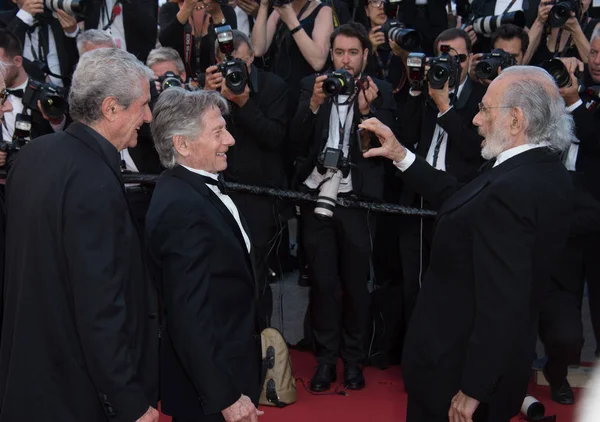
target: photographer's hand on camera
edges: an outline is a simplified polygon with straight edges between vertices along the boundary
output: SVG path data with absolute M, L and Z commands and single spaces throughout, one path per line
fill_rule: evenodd
M 249 100 L 249 96 L 250 92 L 248 84 L 246 84 L 244 91 L 240 94 L 234 94 L 227 86 L 224 79 L 221 86 L 221 95 L 228 100 L 236 104 L 240 108 L 244 106 L 247 102 Z
M 25 11 L 29 13 L 30 15 L 34 16 L 38 14 L 42 14 L 44 11 L 44 0 L 25 0 L 17 2 L 20 9 Z
M 224 80 L 222 73 L 218 70 L 217 66 L 214 65 L 207 68 L 206 73 L 204 90 L 211 90 L 216 91 L 220 90 Z
M 370 105 L 377 97 L 379 93 L 379 90 L 377 86 L 373 81 L 370 76 L 367 76 L 366 80 L 360 88 L 358 95 L 358 103 L 360 114 L 363 116 L 369 115 L 371 113 L 371 109 Z
M 60 9 L 56 11 L 57 18 L 61 25 L 65 34 L 69 35 L 73 35 L 78 29 L 77 25 L 77 21 L 74 16 L 71 15 Z
M 536 22 L 543 24 L 547 22 L 549 14 L 553 6 L 552 2 L 545 1 L 547 2 L 541 1 L 538 7 L 538 12 L 536 20 Z
M 63 115 L 60 119 L 53 119 L 47 116 L 44 111 L 41 104 L 41 101 L 38 100 L 37 105 L 37 107 L 43 118 L 50 123 L 54 130 L 62 130 L 65 122 L 67 117 Z
M 299 21 L 291 3 L 290 3 L 277 7 L 272 8 L 279 14 L 281 19 L 286 25 L 290 30 L 300 25 Z
M 477 53 L 472 55 L 472 59 L 470 63 L 469 72 L 469 76 L 471 79 L 480 83 L 483 85 L 488 86 L 491 84 L 492 80 L 478 77 L 476 71 L 476 67 L 483 55 L 483 53 Z M 500 74 L 502 69 L 499 67 L 496 73 Z
M 464 28 L 465 31 L 469 36 L 473 45 L 477 42 L 477 35 L 474 30 L 472 25 L 469 25 Z M 462 28 L 463 23 L 463 19 L 459 14 L 457 17 L 457 21 L 456 28 Z
M 373 51 L 374 52 L 382 45 L 385 43 L 385 38 L 386 38 L 384 33 L 379 31 L 381 28 L 381 26 L 375 26 L 370 30 L 369 35 L 369 39 L 371 43 Z
M 584 69 L 584 64 L 579 60 L 575 58 L 571 57 L 572 58 L 559 58 L 564 64 L 569 73 L 570 77 L 570 85 L 559 89 L 559 91 L 565 102 L 567 107 L 568 107 L 576 103 L 580 100 L 579 91 L 579 83 L 575 72 L 579 72 L 583 73 Z
M 429 86 L 428 91 L 429 95 L 436 105 L 439 112 L 443 114 L 450 108 L 449 91 L 448 81 L 447 80 L 442 89 L 436 89 Z
M 259 8 L 259 4 L 255 2 L 252 0 L 238 0 L 237 5 L 247 14 L 255 18 L 257 16 Z
M 310 101 L 309 105 L 310 109 L 313 113 L 317 113 L 317 112 L 321 105 L 325 102 L 327 98 L 327 94 L 323 90 L 323 81 L 327 80 L 327 75 L 319 75 L 315 80 L 313 88 L 313 92 Z
M 574 12 L 571 11 L 571 16 L 566 22 L 563 27 L 567 31 L 572 34 L 574 34 L 578 32 L 578 31 L 582 31 L 581 27 Z
M 366 130 L 376 135 L 381 145 L 380 147 L 372 148 L 362 154 L 365 158 L 376 157 L 384 157 L 396 162 L 402 161 L 406 156 L 406 148 L 400 144 L 394 135 L 391 129 L 376 118 L 370 118 L 359 124 L 359 128 Z

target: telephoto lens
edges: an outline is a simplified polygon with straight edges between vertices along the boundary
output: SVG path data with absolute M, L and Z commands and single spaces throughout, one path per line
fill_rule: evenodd
M 523 11 L 516 11 L 514 12 L 507 13 L 500 15 L 483 17 L 475 19 L 472 24 L 474 31 L 478 34 L 486 36 L 490 36 L 501 26 L 507 24 L 513 24 L 523 28 L 525 25 L 525 16 Z
M 562 61 L 558 59 L 552 59 L 546 61 L 541 64 L 541 67 L 547 71 L 552 77 L 556 82 L 559 88 L 568 87 L 571 83 L 571 77 L 566 67 Z
M 562 27 L 567 21 L 571 16 L 571 12 L 575 12 L 576 16 L 579 17 L 579 4 L 578 0 L 566 0 L 555 3 L 555 4 L 550 11 L 548 17 L 548 21 L 549 25 L 553 28 Z

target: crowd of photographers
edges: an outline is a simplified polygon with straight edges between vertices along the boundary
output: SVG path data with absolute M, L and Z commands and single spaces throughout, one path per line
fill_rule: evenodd
M 63 130 L 71 124 L 67 99 L 71 75 L 79 57 L 93 48 L 127 49 L 154 72 L 155 79 L 149 80 L 152 102 L 171 87 L 220 91 L 231 107 L 226 126 L 237 142 L 228 154 L 227 181 L 318 194 L 318 203 L 294 206 L 275 198 L 234 192 L 230 194 L 246 220 L 257 259 L 258 289 L 264 323 L 268 325 L 273 306 L 269 281 L 286 267 L 287 221 L 297 217 L 299 283 L 312 286 L 306 322 L 306 340 L 315 350 L 319 365 L 309 387 L 314 391 L 327 391 L 336 380 L 335 367 L 338 357 L 343 358 L 346 388 L 365 387 L 361 366 L 367 359 L 371 281 L 401 303 L 386 321 L 394 340 L 378 346 L 383 354 L 399 358 L 402 334 L 412 313 L 429 259 L 434 219 L 408 215 L 400 217 L 335 206 L 338 196 L 436 210 L 412 190 L 402 186 L 394 165 L 361 155 L 378 141 L 357 128 L 360 122 L 374 116 L 393 129 L 397 139 L 436 168 L 467 182 L 475 178 L 482 164 L 481 137 L 472 122 L 490 82 L 505 68 L 515 65 L 542 66 L 554 78 L 576 125 L 577 138 L 562 159 L 577 189 L 577 212 L 560 271 L 556 274 L 540 320 L 540 336 L 549 358 L 545 370 L 555 402 L 570 404 L 575 399 L 566 378 L 568 365 L 578 363 L 583 341 L 581 309 L 586 280 L 595 335 L 600 340 L 600 264 L 594 253 L 600 245 L 600 131 L 600 20 L 592 17 L 589 0 L 483 0 L 448 2 L 442 0 L 364 1 L 320 0 L 175 0 L 159 6 L 154 0 L 62 0 L 14 0 L 0 16 L 0 57 L 2 74 L 0 163 L 10 172 L 11 160 L 27 142 L 42 135 Z M 121 171 L 157 174 L 162 170 L 147 123 L 140 128 L 138 146 L 120 151 Z M 153 187 L 137 183 L 125 185 L 138 223 L 143 226 Z

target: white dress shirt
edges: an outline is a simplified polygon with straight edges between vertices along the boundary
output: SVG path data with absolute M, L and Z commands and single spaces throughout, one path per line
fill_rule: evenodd
M 50 26 L 48 26 L 48 52 L 46 52 L 46 62 L 51 72 L 57 75 L 61 75 L 61 70 L 54 35 Z M 40 27 L 36 27 L 30 36 L 26 34 L 23 49 L 23 57 L 33 61 L 36 60 L 35 54 L 40 61 L 38 45 L 40 45 L 40 39 L 39 35 Z M 22 9 L 17 12 L 17 18 L 21 19 L 27 26 L 33 26 L 35 22 L 34 17 L 26 11 Z M 64 86 L 62 79 L 53 76 L 49 76 L 50 81 L 55 84 L 62 87 Z M 78 28 L 74 33 L 70 34 L 65 33 L 65 37 L 74 38 L 78 35 Z
M 104 27 L 109 24 L 111 15 L 115 4 L 115 0 L 105 0 L 106 10 L 102 11 L 97 29 L 102 30 L 112 37 L 117 47 L 123 50 L 127 49 L 126 45 L 124 24 L 123 21 L 123 9 L 122 4 L 118 5 L 121 7 L 121 11 L 115 18 L 111 25 L 105 30 Z
M 206 183 L 206 186 L 214 192 L 231 213 L 237 223 L 242 234 L 248 251 L 249 253 L 251 250 L 251 245 L 249 237 L 245 230 L 244 230 L 238 210 L 232 199 L 227 195 L 221 193 L 218 186 Z M 194 173 L 199 174 L 212 179 L 218 180 L 217 174 L 210 173 L 205 171 L 192 168 L 181 165 L 186 169 Z
M 243 11 L 239 6 L 235 6 L 234 10 L 236 14 L 237 22 L 237 29 L 249 36 L 251 36 L 250 30 L 250 26 L 249 17 L 246 12 Z
M 579 148 L 579 142 L 574 138 L 569 147 L 564 160 L 564 164 L 568 171 L 576 171 L 576 164 Z M 580 106 L 584 105 L 581 99 L 570 106 L 566 107 L 566 110 L 571 113 Z
M 448 138 L 447 134 L 439 124 L 436 124 L 429 150 L 426 157 L 426 161 L 433 166 L 434 153 L 438 138 L 441 132 L 442 137 L 437 162 L 435 168 L 441 170 L 446 171 L 446 165 L 445 161 L 447 148 Z M 458 89 L 458 93 L 456 97 L 458 99 L 462 92 L 467 79 L 460 85 Z M 450 110 L 454 106 L 451 106 L 446 112 L 442 113 L 438 113 L 437 117 L 440 118 Z
M 327 142 L 323 151 L 327 148 L 339 148 L 339 122 L 344 120 L 344 138 L 342 150 L 344 157 L 348 157 L 349 151 L 350 134 L 351 132 L 354 112 L 354 108 L 350 105 L 339 105 L 337 108 L 334 104 L 331 109 L 329 125 L 329 134 Z M 325 179 L 325 175 L 320 174 L 316 167 L 305 181 L 304 184 L 311 189 L 317 189 Z M 338 193 L 348 193 L 352 191 L 352 186 L 351 173 L 340 182 Z M 345 103 L 349 97 L 341 94 L 338 98 L 338 103 Z M 338 115 L 338 107 L 339 109 L 339 118 Z
M 506 10 L 512 0 L 496 0 L 494 15 L 500 15 L 506 12 L 512 12 L 520 10 L 523 11 L 523 0 L 516 0 L 512 6 L 507 10 Z

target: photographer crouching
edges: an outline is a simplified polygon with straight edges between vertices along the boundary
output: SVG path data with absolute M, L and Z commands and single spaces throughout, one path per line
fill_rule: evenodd
M 334 208 L 337 196 L 352 196 L 380 199 L 383 194 L 383 162 L 364 160 L 361 152 L 369 148 L 371 140 L 368 134 L 356 130 L 362 120 L 374 116 L 391 126 L 395 107 L 391 86 L 386 82 L 366 76 L 362 71 L 368 56 L 370 43 L 366 30 L 356 22 L 339 26 L 330 36 L 331 56 L 335 71 L 326 75 L 302 79 L 300 103 L 291 125 L 290 135 L 297 158 L 293 185 L 296 189 L 318 193 L 320 198 L 316 205 L 302 205 L 301 210 L 306 254 L 313 281 L 310 300 L 313 334 L 318 363 L 318 368 L 310 383 L 311 391 L 326 391 L 336 379 L 336 362 L 339 355 L 344 362 L 344 383 L 348 389 L 362 389 L 366 384 L 359 364 L 365 359 L 364 339 L 368 317 L 368 281 L 373 228 L 371 216 L 364 210 Z M 342 298 L 339 293 L 338 279 L 341 284 Z
M 209 67 L 206 72 L 205 90 L 218 90 L 230 103 L 231 113 L 227 120 L 227 129 L 237 141 L 235 146 L 228 151 L 227 157 L 228 165 L 224 175 L 227 181 L 265 187 L 287 188 L 287 179 L 283 163 L 283 149 L 287 125 L 287 105 L 288 89 L 286 83 L 273 73 L 254 67 L 254 48 L 248 36 L 240 31 L 225 26 L 218 29 L 215 50 L 218 65 Z M 274 255 L 283 223 L 279 201 L 274 198 L 236 192 L 229 194 L 244 217 L 249 228 L 253 252 L 256 258 L 255 267 L 262 313 L 268 326 L 272 311 L 272 294 L 268 279 L 269 260 Z

